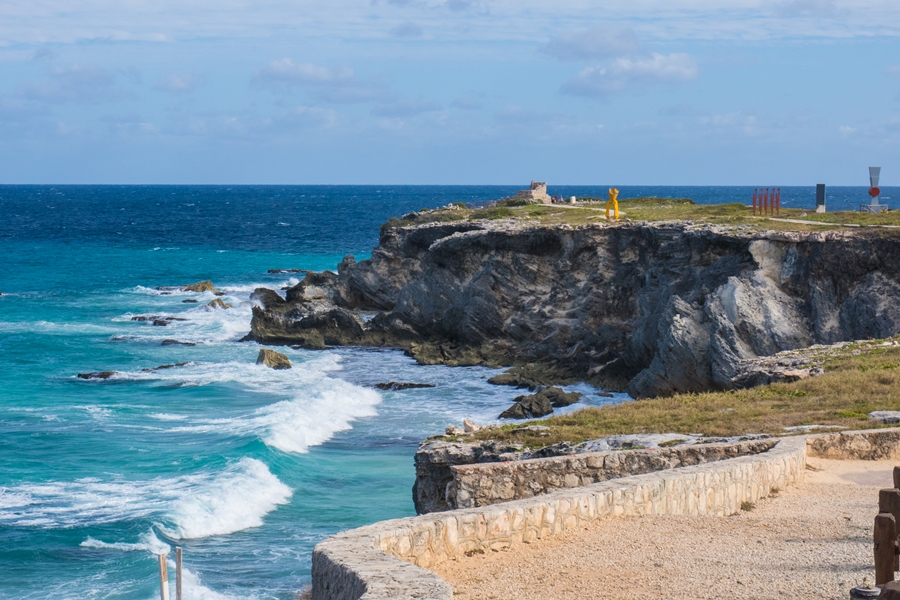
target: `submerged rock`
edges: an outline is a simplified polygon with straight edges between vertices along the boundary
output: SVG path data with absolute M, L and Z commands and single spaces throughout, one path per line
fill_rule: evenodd
M 191 363 L 188 361 L 178 363 L 170 364 L 166 364 L 162 365 L 152 368 L 145 368 L 141 370 L 144 372 L 151 372 L 160 370 L 164 370 L 174 368 L 183 367 Z
M 195 299 L 185 299 L 181 301 L 183 302 L 181 303 L 198 303 L 199 301 Z
M 257 359 L 256 364 L 262 364 L 273 369 L 288 369 L 292 368 L 289 358 L 285 355 L 270 349 L 261 349 Z
M 131 321 L 139 321 L 144 322 L 149 321 L 156 325 L 164 326 L 169 322 L 182 321 L 186 321 L 189 319 L 171 316 L 149 315 L 139 315 L 131 317 Z
M 271 274 L 285 274 L 305 272 L 303 269 L 290 268 L 292 269 L 269 269 L 267 272 Z
M 387 391 L 396 391 L 409 389 L 430 388 L 436 387 L 435 384 L 422 383 L 396 382 L 392 381 L 391 382 L 379 383 L 374 386 L 379 389 Z
M 117 371 L 102 371 L 104 372 L 99 372 L 81 373 L 77 374 L 77 377 L 83 379 L 108 379 L 117 373 Z
M 185 342 L 174 339 L 164 339 L 161 343 L 162 346 L 178 345 L 187 346 L 196 346 L 197 344 L 193 342 Z

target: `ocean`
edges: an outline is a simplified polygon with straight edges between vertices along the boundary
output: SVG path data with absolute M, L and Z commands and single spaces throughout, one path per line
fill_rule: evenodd
M 385 519 L 412 515 L 413 454 L 420 440 L 468 417 L 478 422 L 493 422 L 519 391 L 485 383 L 497 370 L 475 367 L 420 366 L 399 351 L 343 348 L 317 352 L 285 349 L 295 368 L 279 372 L 254 364 L 260 346 L 238 340 L 249 331 L 252 290 L 261 286 L 278 289 L 298 282 L 293 274 L 269 274 L 268 269 L 333 269 L 346 253 L 364 260 L 377 243 L 378 226 L 392 216 L 458 201 L 480 203 L 513 194 L 519 186 L 0 186 L 0 574 L 0 598 L 159 598 L 156 554 L 183 547 L 187 599 L 289 598 L 310 583 L 310 553 L 316 542 L 338 531 Z M 621 199 L 642 195 L 694 198 L 695 202 L 750 202 L 751 187 L 639 187 L 619 186 Z M 211 309 L 214 294 L 159 290 L 209 279 L 220 288 L 232 309 Z M 850 208 L 868 201 L 864 188 L 829 188 L 829 209 Z M 814 208 L 814 187 L 782 189 L 782 205 Z M 550 186 L 551 194 L 605 196 L 607 186 Z M 435 388 L 382 392 L 372 386 L 385 381 L 433 382 Z M 584 384 L 571 387 L 586 394 L 584 402 L 562 410 L 625 400 L 625 395 L 602 399 Z M 177 317 L 163 326 L 131 318 L 156 315 Z M 77 373 L 116 371 L 109 379 L 80 379 Z M 882 199 L 889 204 L 900 188 L 883 188 Z M 192 344 L 163 344 L 164 339 Z

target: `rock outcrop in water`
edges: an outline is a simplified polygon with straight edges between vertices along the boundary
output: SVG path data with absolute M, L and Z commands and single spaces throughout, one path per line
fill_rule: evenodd
M 815 344 L 887 336 L 900 332 L 900 238 L 882 232 L 758 232 L 748 229 L 674 223 L 569 226 L 530 225 L 521 221 L 485 221 L 430 224 L 385 230 L 370 260 L 358 262 L 345 257 L 336 273 L 310 273 L 282 297 L 273 290 L 257 289 L 250 338 L 266 344 L 391 346 L 403 348 L 421 363 L 512 365 L 578 379 L 640 397 L 731 388 L 754 381 L 745 367 L 752 359 Z
M 257 359 L 256 364 L 261 364 L 273 369 L 279 370 L 282 369 L 291 369 L 292 367 L 290 360 L 286 355 L 277 352 L 270 349 L 261 349 Z

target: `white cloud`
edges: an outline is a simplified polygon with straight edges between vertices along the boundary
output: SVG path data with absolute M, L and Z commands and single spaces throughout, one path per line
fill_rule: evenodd
M 622 57 L 614 60 L 610 66 L 606 67 L 595 66 L 584 69 L 574 78 L 564 84 L 561 89 L 565 94 L 593 97 L 603 97 L 613 93 L 620 92 L 642 85 L 661 83 L 680 83 L 697 79 L 698 69 L 694 60 L 690 55 L 682 53 L 674 53 L 667 55 L 654 53 L 649 56 L 639 57 Z
M 21 123 L 27 120 L 48 114 L 48 110 L 45 106 L 33 104 L 7 98 L 0 98 L 0 122 L 11 123 Z
M 793 17 L 816 17 L 832 15 L 836 13 L 836 8 L 834 0 L 789 0 L 782 3 L 778 8 L 778 12 L 784 16 Z
M 423 36 L 423 31 L 421 27 L 415 23 L 409 21 L 405 21 L 392 28 L 390 31 L 393 36 L 400 38 L 414 38 Z
M 415 116 L 427 112 L 433 112 L 441 110 L 441 106 L 435 103 L 418 100 L 407 100 L 394 102 L 375 107 L 371 112 L 374 116 L 393 118 L 402 118 Z
M 567 60 L 572 61 L 605 59 L 633 54 L 639 50 L 639 45 L 633 29 L 626 27 L 612 27 L 598 26 L 591 29 L 563 33 L 550 40 L 547 44 L 542 47 L 543 52 L 560 60 Z
M 851 135 L 858 131 L 858 129 L 853 127 L 847 126 L 840 126 L 838 129 L 841 134 L 846 137 Z
M 333 103 L 360 103 L 376 101 L 391 101 L 393 97 L 384 84 L 377 80 L 365 80 L 358 78 L 350 67 L 329 68 L 306 63 L 295 63 L 289 58 L 272 61 L 266 68 L 255 71 L 252 81 L 256 86 L 278 90 L 298 86 L 304 87 L 314 96 L 323 101 Z
M 372 4 L 351 0 L 308 0 L 299 7 L 295 0 L 128 0 L 6 0 L 0 4 L 0 47 L 21 44 L 73 43 L 88 40 L 113 41 L 144 40 L 163 42 L 191 39 L 265 37 L 276 35 L 301 35 L 307 38 L 331 38 L 350 35 L 355 40 L 382 39 L 386 31 L 411 21 L 429 32 L 429 37 L 449 41 L 538 41 L 583 27 L 585 23 L 608 22 L 635 29 L 642 39 L 794 39 L 807 37 L 900 36 L 900 4 L 895 0 L 660 0 L 610 0 L 600 3 L 577 0 L 485 0 L 426 0 Z
M 20 88 L 20 94 L 29 100 L 41 101 L 51 103 L 93 103 L 121 99 L 132 95 L 115 87 L 116 76 L 104 68 L 81 65 L 74 65 L 70 67 L 57 67 L 51 70 L 44 80 L 26 82 Z
M 200 84 L 200 78 L 193 75 L 170 75 L 159 79 L 153 88 L 159 91 L 182 94 L 192 92 Z

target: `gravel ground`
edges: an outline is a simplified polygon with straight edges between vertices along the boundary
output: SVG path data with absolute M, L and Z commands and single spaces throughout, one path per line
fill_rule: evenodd
M 848 599 L 850 589 L 864 580 L 873 581 L 872 532 L 879 488 L 891 487 L 891 462 L 811 460 L 804 483 L 757 502 L 752 509 L 727 518 L 666 516 L 614 517 L 588 527 L 516 549 L 454 560 L 437 566 L 434 571 L 452 584 L 459 600 L 494 599 L 525 600 L 642 599 Z

